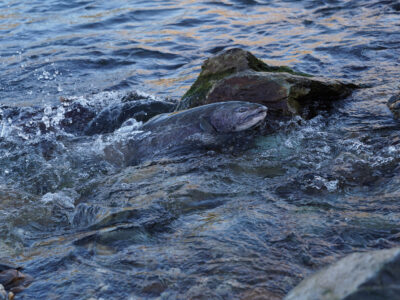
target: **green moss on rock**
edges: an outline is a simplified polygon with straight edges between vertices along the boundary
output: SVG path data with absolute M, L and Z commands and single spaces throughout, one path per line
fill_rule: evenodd
M 202 76 L 202 72 L 191 87 L 184 95 L 181 100 L 178 106 L 178 110 L 184 109 L 195 106 L 193 102 L 200 99 L 204 99 L 209 91 L 212 87 L 215 82 L 228 76 L 234 73 L 234 68 L 223 72 L 211 74 L 203 75 Z
M 285 72 L 294 75 L 309 77 L 313 77 L 312 75 L 300 72 L 297 72 L 286 66 L 271 66 L 259 59 L 249 52 L 247 52 L 247 57 L 249 68 L 255 71 L 260 72 Z
M 320 109 L 329 110 L 333 101 L 349 94 L 356 86 L 335 81 L 316 78 L 308 74 L 297 72 L 286 66 L 270 66 L 247 51 L 235 47 L 209 59 L 203 63 L 201 72 L 195 82 L 183 96 L 176 109 L 180 110 L 220 101 L 240 100 L 260 103 L 268 106 L 270 112 L 276 111 L 279 115 L 292 114 L 298 114 L 308 118 L 315 116 Z
M 226 51 L 214 57 L 207 59 L 202 66 L 202 70 L 199 76 L 191 87 L 183 96 L 177 107 L 177 110 L 185 109 L 205 104 L 204 102 L 207 97 L 208 92 L 210 91 L 216 82 L 233 74 L 248 70 L 259 72 L 269 72 L 274 73 L 283 72 L 299 76 L 312 77 L 311 75 L 299 72 L 297 72 L 286 66 L 270 66 L 247 51 L 238 48 L 234 48 Z

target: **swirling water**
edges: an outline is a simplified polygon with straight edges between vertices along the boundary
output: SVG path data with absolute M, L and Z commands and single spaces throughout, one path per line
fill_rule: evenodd
M 384 0 L 353 1 L 281 1 L 241 0 L 207 1 L 28 1 L 6 0 L 0 3 L 0 142 L 0 256 L 23 266 L 36 279 L 30 287 L 17 296 L 21 299 L 138 299 L 143 298 L 180 299 L 279 299 L 308 274 L 350 252 L 393 247 L 400 244 L 400 123 L 394 119 L 386 106 L 387 99 L 399 90 L 400 64 L 400 8 L 397 1 Z M 151 98 L 179 98 L 194 81 L 204 59 L 230 47 L 240 47 L 252 52 L 269 64 L 286 65 L 314 75 L 350 80 L 367 86 L 339 103 L 333 112 L 307 121 L 296 119 L 282 124 L 275 134 L 257 137 L 254 147 L 240 154 L 204 152 L 146 162 L 140 165 L 118 168 L 104 160 L 102 154 L 106 146 L 139 133 L 140 125 L 133 121 L 112 133 L 91 136 L 77 135 L 78 121 L 72 131 L 64 129 L 69 121 L 68 108 L 60 102 L 60 97 L 75 97 L 80 109 L 98 112 L 105 106 L 119 104 L 125 92 L 137 90 Z

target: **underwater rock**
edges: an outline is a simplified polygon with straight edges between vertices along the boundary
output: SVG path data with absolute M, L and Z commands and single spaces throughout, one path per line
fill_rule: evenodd
M 9 269 L 15 269 L 19 270 L 19 269 L 16 265 L 0 260 L 0 272 L 2 272 Z
M 25 107 L 14 107 L 0 106 L 1 117 L 7 126 L 27 136 L 29 135 L 32 137 L 53 132 L 57 132 L 61 129 L 68 133 L 80 134 L 87 125 L 96 115 L 96 111 L 91 106 L 86 106 L 78 101 L 74 102 L 61 98 L 62 105 L 54 106 L 47 106 L 43 107 L 39 106 Z
M 124 98 L 122 103 L 111 105 L 105 108 L 89 123 L 85 131 L 85 135 L 92 135 L 102 133 L 109 133 L 120 127 L 126 120 L 133 118 L 137 121 L 145 122 L 151 118 L 159 114 L 171 112 L 175 109 L 175 104 L 171 102 L 147 99 L 145 100 L 136 100 L 134 99 L 128 100 Z
M 21 272 L 22 268 L 12 264 L 0 260 L 0 300 L 2 299 L 2 287 L 6 296 L 4 299 L 8 299 L 8 294 L 7 296 L 6 290 L 13 293 L 17 293 L 21 291 L 27 287 L 34 279 L 30 276 Z
M 7 291 L 11 291 L 13 293 L 17 293 L 22 291 L 23 290 L 32 283 L 33 279 L 32 277 L 28 275 L 23 273 L 16 269 L 10 269 L 0 272 L 0 285 L 2 285 Z
M 65 111 L 63 117 L 60 121 L 60 125 L 66 132 L 71 133 L 81 133 L 86 127 L 89 122 L 96 116 L 96 112 L 89 106 L 85 106 L 81 103 L 77 102 L 68 103 L 64 102 L 63 104 Z
M 104 97 L 90 98 L 86 99 L 83 97 L 73 97 L 69 98 L 61 97 L 60 100 L 62 107 L 54 107 L 53 111 L 61 110 L 60 125 L 62 129 L 66 132 L 79 135 L 83 134 L 90 135 L 112 132 L 117 129 L 128 119 L 133 118 L 137 121 L 145 122 L 154 116 L 158 114 L 174 111 L 176 104 L 172 99 L 158 100 L 151 96 L 132 91 L 120 97 L 113 95 L 104 95 Z
M 214 57 L 207 59 L 202 66 L 202 71 L 195 82 L 182 98 L 178 105 L 177 110 L 185 109 L 216 102 L 230 101 L 231 100 L 255 102 L 267 106 L 271 115 L 284 116 L 296 114 L 306 118 L 312 118 L 321 110 L 330 110 L 333 101 L 348 96 L 357 85 L 343 83 L 336 80 L 318 78 L 304 73 L 296 72 L 285 66 L 270 66 L 263 62 L 247 51 L 235 48 L 224 52 Z
M 354 253 L 345 257 L 332 265 L 316 273 L 310 277 L 305 279 L 286 296 L 284 300 L 328 300 L 335 299 L 358 300 L 399 299 L 400 291 L 400 247 L 393 249 L 374 251 L 363 253 Z
M 400 3 L 396 3 L 391 6 L 393 10 L 398 11 L 400 11 Z
M 389 99 L 387 104 L 389 108 L 392 112 L 396 118 L 400 118 L 400 93 L 398 94 L 393 96 Z

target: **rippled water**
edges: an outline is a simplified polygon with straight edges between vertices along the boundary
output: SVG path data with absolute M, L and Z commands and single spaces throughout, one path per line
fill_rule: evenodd
M 400 244 L 400 122 L 393 119 L 385 103 L 399 89 L 400 63 L 400 8 L 397 1 L 134 1 L 23 1 L 7 0 L 0 3 L 0 104 L 0 134 L 0 257 L 21 265 L 36 279 L 30 287 L 17 296 L 21 299 L 155 298 L 168 299 L 253 299 L 260 297 L 279 299 L 308 274 L 350 252 L 393 247 Z M 332 78 L 351 80 L 366 86 L 338 104 L 333 112 L 307 121 L 296 119 L 282 123 L 277 133 L 258 137 L 251 149 L 237 153 L 202 152 L 165 158 L 127 167 L 117 166 L 104 158 L 105 147 L 140 134 L 140 123 L 133 121 L 112 133 L 89 136 L 81 134 L 80 125 L 91 112 L 98 113 L 107 105 L 118 105 L 127 91 L 137 90 L 147 93 L 150 98 L 179 98 L 194 81 L 204 59 L 230 47 L 240 47 L 250 51 L 271 65 L 285 64 L 299 71 Z M 82 118 L 69 125 L 68 106 L 61 104 L 59 97 L 75 96 Z

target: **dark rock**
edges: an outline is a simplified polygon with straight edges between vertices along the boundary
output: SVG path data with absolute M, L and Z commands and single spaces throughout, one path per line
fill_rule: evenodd
M 285 66 L 269 66 L 257 58 L 249 52 L 239 49 L 231 49 L 217 56 L 207 59 L 203 65 L 201 73 L 195 82 L 182 98 L 176 110 L 179 110 L 216 102 L 229 101 L 233 100 L 255 102 L 267 106 L 271 114 L 279 116 L 298 114 L 306 118 L 310 118 L 316 115 L 319 110 L 330 110 L 333 101 L 349 95 L 356 86 L 352 84 L 345 84 L 338 81 L 319 78 L 303 73 L 297 72 Z
M 90 135 L 113 132 L 114 130 L 118 128 L 128 119 L 133 118 L 137 121 L 145 122 L 154 116 L 164 113 L 172 112 L 175 108 L 175 104 L 170 102 L 146 99 L 146 100 L 124 102 L 126 103 L 115 104 L 105 108 L 88 124 L 84 134 Z
M 36 139 L 40 133 L 42 135 L 49 133 L 54 133 L 61 137 L 64 132 L 78 136 L 86 134 L 106 133 L 111 132 L 118 128 L 128 119 L 133 118 L 137 121 L 146 121 L 152 117 L 162 113 L 171 112 L 175 109 L 176 103 L 172 100 L 165 101 L 157 100 L 145 95 L 143 96 L 133 92 L 128 94 L 121 99 L 115 98 L 113 102 L 106 100 L 102 101 L 87 99 L 81 97 L 77 98 L 60 98 L 61 105 L 56 106 L 34 107 L 18 107 L 0 106 L 0 120 L 11 130 L 15 132 L 14 136 L 21 137 L 25 139 L 32 137 L 31 140 Z M 45 155 L 46 159 L 50 157 L 55 149 L 54 144 L 44 141 L 40 147 Z
M 398 11 L 400 11 L 400 3 L 397 3 L 392 5 L 393 10 Z
M 85 106 L 78 102 L 73 102 L 69 104 L 64 104 L 65 109 L 64 118 L 60 121 L 60 125 L 66 132 L 71 133 L 81 133 L 86 127 L 89 122 L 96 116 L 96 112 L 90 106 Z
M 356 253 L 349 255 L 330 266 L 305 279 L 284 298 L 287 300 L 324 300 L 336 299 L 357 300 L 400 299 L 400 248 L 395 248 L 391 249 L 363 253 Z
M 129 92 L 120 100 L 123 102 L 127 102 L 141 100 L 150 100 L 149 97 L 140 94 L 136 92 Z
M 113 131 L 121 126 L 123 122 L 130 118 L 134 118 L 138 121 L 145 121 L 158 114 L 173 111 L 176 105 L 173 101 L 163 101 L 155 100 L 149 96 L 140 94 L 136 92 L 131 92 L 123 96 L 120 102 L 114 103 L 107 106 L 102 106 L 101 104 L 94 102 L 93 103 L 85 101 L 82 103 L 73 98 L 67 98 L 61 97 L 60 100 L 65 111 L 59 125 L 66 132 L 80 135 L 83 133 L 89 135 L 101 133 L 108 133 Z
M 154 296 L 159 296 L 167 287 L 165 283 L 158 280 L 154 281 L 152 281 L 142 288 L 142 293 Z
M 400 119 L 400 92 L 399 94 L 392 96 L 389 100 L 387 104 L 390 110 L 391 110 L 395 117 Z
M 6 262 L 0 260 L 0 272 L 10 269 L 13 269 L 20 270 L 21 268 L 13 264 Z
M 278 292 L 274 292 L 258 287 L 257 288 L 250 290 L 245 291 L 240 297 L 241 300 L 278 300 L 282 299 L 282 295 Z
M 15 293 L 21 292 L 23 290 L 32 283 L 33 279 L 32 277 L 19 271 L 15 269 L 10 269 L 0 272 L 0 285 L 4 286 L 4 288 L 8 291 Z

